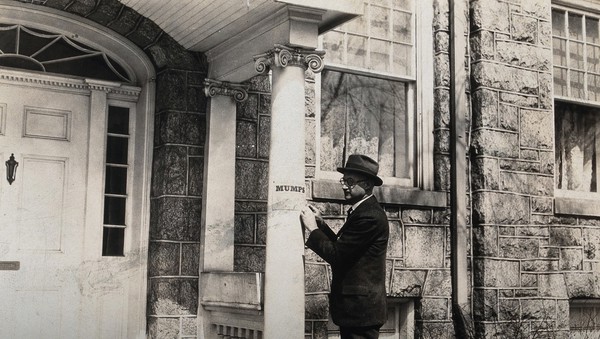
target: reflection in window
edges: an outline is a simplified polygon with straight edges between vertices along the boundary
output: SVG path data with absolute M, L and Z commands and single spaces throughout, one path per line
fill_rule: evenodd
M 569 324 L 570 324 L 569 337 L 575 339 L 600 338 L 600 300 L 573 300 L 570 305 Z
M 599 19 L 590 15 L 584 15 L 560 9 L 553 9 L 552 14 L 553 39 L 554 93 L 558 96 L 585 100 L 600 101 L 600 34 Z
M 586 106 L 569 103 L 555 102 L 556 148 L 555 152 L 556 162 L 557 189 L 584 192 L 598 192 L 598 156 L 600 137 L 600 108 Z
M 129 109 L 123 107 L 109 106 L 107 126 L 106 169 L 105 173 L 104 222 L 102 256 L 122 256 L 124 253 L 124 242 L 126 225 L 128 164 L 129 130 Z
M 379 172 L 380 176 L 409 178 L 408 141 L 408 122 L 406 102 L 407 92 L 406 85 L 401 82 L 374 78 L 328 70 L 323 70 L 322 75 L 321 112 L 321 171 L 335 171 L 337 167 L 341 167 L 348 155 L 356 153 L 364 154 L 378 160 L 380 167 Z

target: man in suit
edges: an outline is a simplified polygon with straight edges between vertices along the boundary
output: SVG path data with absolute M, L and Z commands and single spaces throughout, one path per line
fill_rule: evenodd
M 375 339 L 379 337 L 379 329 L 386 322 L 387 314 L 385 283 L 386 269 L 386 254 L 389 235 L 389 227 L 386 214 L 373 195 L 373 186 L 380 186 L 383 182 L 377 175 L 379 166 L 376 161 L 366 156 L 356 154 L 350 155 L 345 166 L 336 169 L 344 175 L 340 181 L 347 203 L 352 205 L 345 223 L 337 234 L 329 228 L 316 208 L 309 205 L 302 210 L 300 216 L 303 229 L 309 233 L 306 245 L 331 265 L 332 271 L 331 292 L 329 296 L 330 312 L 334 323 L 339 326 L 342 339 Z

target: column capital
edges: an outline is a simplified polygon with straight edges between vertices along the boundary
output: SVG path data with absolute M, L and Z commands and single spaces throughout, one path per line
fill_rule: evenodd
M 249 84 L 239 83 L 235 83 L 220 81 L 209 79 L 204 79 L 204 92 L 207 97 L 212 97 L 217 95 L 232 96 L 236 101 L 241 102 L 245 101 L 248 97 L 248 90 L 250 86 Z
M 324 66 L 323 57 L 326 51 L 318 50 L 314 50 L 295 48 L 279 44 L 275 44 L 273 49 L 263 54 L 254 56 L 256 71 L 261 74 L 267 73 L 271 67 L 283 67 L 292 66 L 301 67 L 305 69 L 309 68 L 315 73 L 320 73 Z

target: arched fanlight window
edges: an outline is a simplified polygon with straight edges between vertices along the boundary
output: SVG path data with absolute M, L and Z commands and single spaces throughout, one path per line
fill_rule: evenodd
M 0 67 L 7 67 L 62 74 L 113 81 L 132 83 L 132 78 L 124 68 L 104 52 L 96 50 L 64 35 L 46 32 L 38 29 L 34 29 L 19 25 L 6 25 L 0 24 Z

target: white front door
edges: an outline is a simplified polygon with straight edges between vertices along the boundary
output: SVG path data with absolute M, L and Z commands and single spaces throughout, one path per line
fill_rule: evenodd
M 69 83 L 76 84 L 75 88 L 46 81 L 42 84 L 13 83 L 7 82 L 0 83 L 0 157 L 4 163 L 13 154 L 18 164 L 15 181 L 10 184 L 6 178 L 6 166 L 0 181 L 0 338 L 129 338 L 134 331 L 128 329 L 141 317 L 139 288 L 134 284 L 141 284 L 141 264 L 139 248 L 129 247 L 126 253 L 138 253 L 136 257 L 103 257 L 101 249 L 103 226 L 102 213 L 103 192 L 96 189 L 90 192 L 91 185 L 103 182 L 105 168 L 90 160 L 104 157 L 105 139 L 91 136 L 106 135 L 104 124 L 97 126 L 93 122 L 106 120 L 106 106 L 94 104 L 89 90 L 83 81 L 65 79 Z

